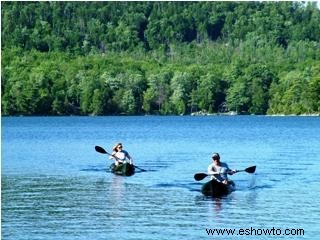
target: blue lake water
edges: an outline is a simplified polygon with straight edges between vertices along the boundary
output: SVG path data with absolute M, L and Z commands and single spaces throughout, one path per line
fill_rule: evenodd
M 2 196 L 1 200 L 2 214 L 2 239 L 10 240 L 37 239 L 151 239 L 319 239 L 320 231 L 319 191 L 320 185 L 320 117 L 216 116 L 180 116 L 174 117 L 142 116 L 140 117 L 2 117 Z M 213 152 L 219 152 L 221 157 L 229 166 L 240 170 L 253 165 L 257 166 L 256 173 L 252 175 L 244 172 L 231 176 L 237 186 L 237 190 L 226 197 L 215 199 L 202 196 L 200 188 L 209 178 L 197 182 L 193 179 L 194 173 L 205 172 L 211 161 L 210 157 Z M 146 170 L 131 177 L 116 176 L 107 171 L 111 162 L 107 156 L 96 152 L 93 146 L 100 145 L 110 152 L 112 147 L 117 142 L 122 142 L 125 148 L 132 156 L 137 166 Z M 208 235 L 207 229 L 223 229 L 250 230 L 251 235 Z M 262 229 L 277 229 L 276 234 L 266 236 L 261 233 Z M 282 235 L 286 229 L 292 230 L 288 236 Z M 303 229 L 304 235 L 298 234 L 297 229 Z

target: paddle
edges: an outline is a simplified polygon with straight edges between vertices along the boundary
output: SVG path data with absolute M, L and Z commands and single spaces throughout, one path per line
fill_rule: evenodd
M 109 153 L 103 148 L 99 146 L 95 146 L 95 150 L 98 152 L 103 154 L 107 154 L 117 159 L 120 159 L 115 156 Z M 134 167 L 144 172 L 145 170 L 146 172 L 146 170 L 139 167 L 135 165 L 133 165 Z
M 194 179 L 197 181 L 203 180 L 205 177 L 209 176 L 209 174 L 203 173 L 197 173 L 194 175 Z M 255 172 L 256 168 L 256 166 L 252 166 L 250 167 L 249 167 L 243 170 L 238 170 L 235 172 L 244 172 L 244 171 L 251 174 Z

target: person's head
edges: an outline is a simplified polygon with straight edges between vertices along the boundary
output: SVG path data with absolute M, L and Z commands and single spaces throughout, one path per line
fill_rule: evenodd
M 118 143 L 113 147 L 113 151 L 116 151 L 117 152 L 122 150 L 122 143 Z
M 220 162 L 220 157 L 219 153 L 215 153 L 212 155 L 212 159 L 214 163 L 219 164 Z

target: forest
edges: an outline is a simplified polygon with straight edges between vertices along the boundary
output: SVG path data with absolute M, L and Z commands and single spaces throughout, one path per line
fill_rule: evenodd
M 305 115 L 320 115 L 320 11 L 315 2 L 179 2 L 144 2 L 76 2 L 72 1 L 10 2 L 1 2 L 1 116 L 30 115 L 143 115 L 148 114 L 171 115 L 182 115 L 195 113 L 212 114 L 234 114 Z

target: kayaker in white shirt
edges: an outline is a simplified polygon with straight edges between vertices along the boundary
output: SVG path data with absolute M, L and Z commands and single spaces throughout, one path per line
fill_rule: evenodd
M 115 165 L 118 166 L 120 164 L 122 164 L 127 161 L 125 160 L 128 159 L 130 164 L 133 164 L 133 160 L 132 158 L 127 151 L 123 150 L 123 147 L 121 143 L 117 143 L 113 148 L 112 156 L 110 156 L 110 159 L 114 159 L 115 161 Z
M 226 163 L 220 162 L 220 156 L 218 153 L 214 153 L 212 157 L 212 165 L 211 163 L 208 167 L 208 175 L 211 175 L 211 179 L 216 179 L 216 180 L 225 184 L 228 184 L 228 174 L 231 175 L 237 172 L 237 170 L 231 170 Z

